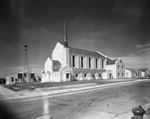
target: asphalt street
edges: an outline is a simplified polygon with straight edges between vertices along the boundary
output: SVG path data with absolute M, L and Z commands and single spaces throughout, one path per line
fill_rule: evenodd
M 150 81 L 146 81 L 142 82 L 133 83 L 126 85 L 122 86 L 118 86 L 107 88 L 89 91 L 77 93 L 66 95 L 51 97 L 46 97 L 29 99 L 19 100 L 8 100 L 4 102 L 7 111 L 12 114 L 21 119 L 33 119 L 36 117 L 43 115 L 50 115 L 55 119 L 128 119 L 133 115 L 131 111 L 133 108 L 139 105 L 142 105 L 145 110 L 150 107 Z

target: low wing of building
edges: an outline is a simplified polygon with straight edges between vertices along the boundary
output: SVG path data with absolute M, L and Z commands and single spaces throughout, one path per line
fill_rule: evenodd
M 126 68 L 125 71 L 125 78 L 137 78 L 141 77 L 141 72 L 136 69 L 132 68 Z
M 108 57 L 107 58 L 106 69 L 105 78 L 108 79 L 118 79 L 125 78 L 125 64 L 121 58 L 116 59 L 112 59 Z

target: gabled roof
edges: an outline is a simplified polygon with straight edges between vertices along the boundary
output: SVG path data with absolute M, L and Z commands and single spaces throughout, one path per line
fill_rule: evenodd
M 80 55 L 84 54 L 82 55 L 95 56 L 100 57 L 104 59 L 105 59 L 105 56 L 101 54 L 96 51 L 90 51 L 88 50 L 75 48 L 71 47 L 66 47 L 69 48 L 70 52 L 78 54 L 82 54 Z M 63 46 L 65 46 L 61 44 L 63 43 L 57 42 L 60 44 Z
M 113 59 L 113 60 L 107 57 L 107 65 L 111 65 L 115 64 L 118 59 Z
M 109 58 L 110 60 L 114 60 L 108 56 L 107 56 L 104 54 L 98 51 L 96 52 L 98 53 L 105 57 L 105 58 Z
M 53 71 L 59 71 L 59 70 L 61 67 L 61 63 L 60 62 L 56 60 L 52 60 L 53 62 Z
M 138 69 L 138 71 L 146 72 L 148 69 L 149 68 L 141 68 L 143 69 Z
M 82 49 L 74 48 L 70 47 L 69 50 L 70 48 L 70 52 L 80 54 L 82 55 L 83 53 L 83 55 L 94 56 L 100 57 L 105 59 L 105 57 L 97 52 L 95 51 L 91 51 Z
M 61 63 L 57 60 L 51 60 L 53 61 L 53 65 L 61 65 Z
M 125 68 L 128 70 L 134 72 L 138 71 L 137 70 L 133 68 Z

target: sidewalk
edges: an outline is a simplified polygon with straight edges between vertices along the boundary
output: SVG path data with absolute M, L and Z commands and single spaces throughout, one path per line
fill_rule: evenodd
M 16 94 L 17 93 L 4 87 L 0 85 L 0 99 L 3 98 Z
M 137 80 L 125 80 L 127 81 L 122 80 L 122 82 L 120 79 L 119 83 L 117 80 L 115 83 L 103 84 L 98 84 L 94 83 L 88 84 L 81 84 L 75 85 L 69 86 L 71 85 L 65 86 L 45 88 L 37 88 L 32 90 L 28 90 L 16 92 L 12 91 L 1 86 L 0 87 L 0 94 L 4 96 L 2 97 L 6 100 L 11 99 L 26 99 L 39 97 L 50 96 L 65 95 L 63 94 L 75 93 L 84 91 L 89 90 L 96 90 L 100 88 L 109 87 L 107 86 L 111 87 L 110 86 L 122 85 L 138 82 L 149 80 L 150 79 L 141 79 Z M 3 98 L 1 97 L 0 97 L 1 100 Z

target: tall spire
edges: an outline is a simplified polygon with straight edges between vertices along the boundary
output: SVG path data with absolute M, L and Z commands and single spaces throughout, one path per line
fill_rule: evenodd
M 68 47 L 67 36 L 67 30 L 65 20 L 64 23 L 64 46 L 67 47 Z

